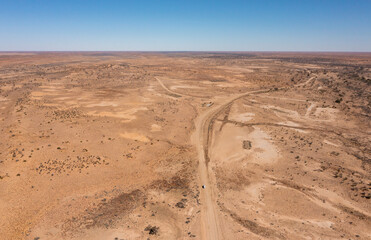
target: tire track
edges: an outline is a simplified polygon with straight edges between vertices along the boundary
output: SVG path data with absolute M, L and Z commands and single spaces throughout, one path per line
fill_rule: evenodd
M 212 139 L 212 132 L 214 124 L 218 117 L 234 103 L 235 101 L 252 94 L 258 94 L 287 89 L 287 87 L 281 88 L 273 88 L 251 91 L 229 97 L 219 106 L 214 105 L 200 115 L 195 121 L 195 131 L 192 137 L 192 141 L 196 148 L 198 153 L 199 163 L 199 176 L 200 186 L 205 185 L 207 188 L 200 188 L 201 208 L 201 239 L 209 239 L 213 240 L 224 239 L 222 226 L 220 223 L 221 220 L 218 215 L 217 206 L 217 199 L 216 197 L 217 193 L 215 176 L 211 173 L 209 175 L 209 164 L 210 160 L 209 153 L 209 149 L 210 139 Z M 305 85 L 316 77 L 312 77 L 305 82 L 292 86 L 295 87 Z M 170 89 L 166 91 L 173 93 Z M 162 85 L 160 80 L 156 78 L 160 83 Z M 167 90 L 166 86 L 162 86 Z M 229 120 L 223 119 L 227 121 Z
M 222 105 L 212 107 L 200 115 L 195 121 L 195 131 L 192 137 L 192 141 L 196 148 L 198 153 L 199 163 L 199 176 L 200 186 L 205 185 L 207 188 L 200 188 L 201 208 L 201 239 L 210 239 L 214 240 L 223 239 L 223 234 L 222 225 L 220 224 L 220 220 L 217 209 L 216 196 L 217 192 L 215 186 L 215 178 L 213 174 L 209 174 L 210 169 L 207 167 L 210 160 L 209 155 L 209 145 L 214 124 L 219 115 L 229 107 L 237 100 L 251 94 L 270 92 L 273 89 L 265 89 L 261 90 L 252 91 L 227 98 Z
M 155 78 L 164 90 L 167 91 L 170 96 L 178 98 L 182 97 L 186 96 L 173 91 L 166 87 L 166 85 L 157 77 L 155 77 Z

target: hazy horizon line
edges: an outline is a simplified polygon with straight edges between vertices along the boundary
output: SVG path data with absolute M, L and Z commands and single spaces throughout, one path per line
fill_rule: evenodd
M 22 53 L 26 52 L 31 53 L 56 52 L 64 53 L 71 52 L 126 52 L 159 53 L 163 52 L 168 53 L 188 53 L 186 52 L 193 53 L 371 53 L 371 51 L 349 51 L 345 50 L 333 51 L 331 50 L 327 51 L 315 50 L 311 51 L 305 50 L 0 50 L 0 53 Z

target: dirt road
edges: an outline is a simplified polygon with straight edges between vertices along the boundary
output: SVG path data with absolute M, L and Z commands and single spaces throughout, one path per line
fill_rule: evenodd
M 195 121 L 195 131 L 192 137 L 192 141 L 197 149 L 199 161 L 199 175 L 200 197 L 202 206 L 201 213 L 201 233 L 202 239 L 211 239 L 215 240 L 220 239 L 224 239 L 223 236 L 222 224 L 220 224 L 221 219 L 219 218 L 217 208 L 216 199 L 217 190 L 215 189 L 216 181 L 214 178 L 214 174 L 210 171 L 208 164 L 209 160 L 209 150 L 210 137 L 214 122 L 221 112 L 235 101 L 250 94 L 256 94 L 270 91 L 273 89 L 263 89 L 261 90 L 251 91 L 226 98 L 219 104 L 215 104 L 200 115 Z M 155 78 L 164 90 L 172 96 L 180 97 L 182 94 L 173 91 L 166 87 L 162 81 L 157 76 Z M 309 78 L 303 85 L 312 80 L 314 77 Z M 206 186 L 204 189 L 201 188 L 202 184 Z
M 165 84 L 157 77 L 155 77 L 155 78 L 161 86 L 166 92 L 168 92 L 169 95 L 173 97 L 177 97 L 176 98 L 184 96 L 183 94 L 180 94 L 171 90 L 165 86 Z
M 209 159 L 209 146 L 213 125 L 215 121 L 220 114 L 222 112 L 235 101 L 250 94 L 255 94 L 268 92 L 274 89 L 262 89 L 260 90 L 250 91 L 230 97 L 224 100 L 219 104 L 215 104 L 206 111 L 201 114 L 195 121 L 195 131 L 192 137 L 192 141 L 197 149 L 199 160 L 199 176 L 200 186 L 205 185 L 205 189 L 200 188 L 201 193 L 200 195 L 202 207 L 201 214 L 201 233 L 202 239 L 224 239 L 223 234 L 221 220 L 218 215 L 216 200 L 217 190 L 215 189 L 216 183 L 215 177 L 210 170 L 208 165 Z M 179 94 L 169 90 L 160 80 L 156 78 L 157 80 L 165 90 L 174 94 Z M 295 85 L 295 87 L 303 85 L 303 86 L 316 77 L 311 77 L 306 82 Z
M 196 129 L 192 137 L 192 141 L 197 149 L 199 161 L 199 176 L 200 186 L 205 184 L 206 188 L 200 190 L 201 194 L 200 195 L 202 207 L 201 212 L 201 233 L 202 239 L 222 239 L 222 232 L 220 226 L 219 219 L 217 215 L 215 198 L 214 196 L 215 192 L 213 183 L 211 183 L 208 169 L 205 158 L 204 141 L 205 137 L 204 135 L 205 131 L 208 127 L 210 116 L 212 116 L 222 107 L 220 106 L 216 108 L 211 108 L 203 113 L 197 118 L 195 123 Z
M 201 194 L 200 195 L 202 207 L 201 212 L 201 233 L 202 239 L 224 239 L 223 236 L 222 224 L 220 224 L 221 220 L 218 215 L 216 201 L 216 197 L 217 192 L 215 188 L 216 182 L 212 173 L 209 168 L 208 162 L 209 160 L 208 146 L 210 141 L 210 135 L 214 122 L 221 112 L 235 101 L 250 94 L 271 91 L 271 89 L 264 89 L 262 90 L 252 91 L 241 94 L 235 95 L 224 100 L 219 105 L 215 104 L 206 111 L 201 114 L 195 121 L 195 131 L 192 137 L 192 141 L 197 149 L 199 160 L 199 176 L 200 186 L 205 185 L 205 189 L 201 189 Z

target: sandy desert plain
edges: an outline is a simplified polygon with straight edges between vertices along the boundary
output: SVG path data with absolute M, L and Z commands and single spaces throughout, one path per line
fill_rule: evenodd
M 50 239 L 264 239 L 371 239 L 371 53 L 308 53 L 146 52 L 79 52 L 5 53 L 0 54 L 0 239 Z

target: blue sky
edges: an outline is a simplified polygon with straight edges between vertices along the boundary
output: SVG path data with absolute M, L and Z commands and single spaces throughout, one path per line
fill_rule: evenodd
M 116 51 L 265 51 L 371 51 L 371 0 L 298 0 L 294 1 L 264 0 L 221 0 L 124 0 L 120 1 L 68 0 L 0 0 L 0 51 Z

